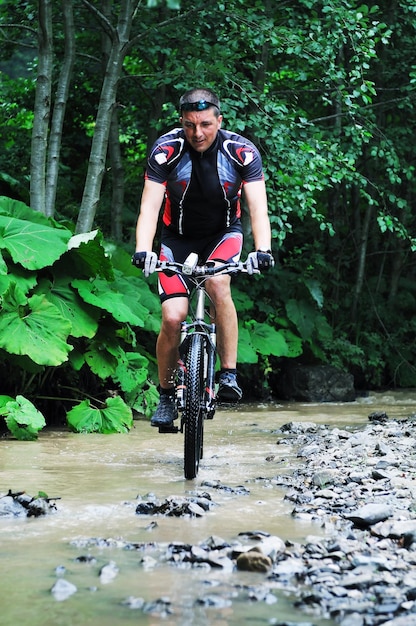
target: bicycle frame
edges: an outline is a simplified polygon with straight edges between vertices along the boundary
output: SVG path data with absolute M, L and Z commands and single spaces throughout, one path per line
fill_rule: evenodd
M 187 349 L 187 345 L 190 335 L 194 333 L 198 333 L 203 336 L 206 357 L 204 377 L 205 381 L 204 397 L 201 408 L 204 413 L 204 417 L 212 419 L 215 411 L 215 372 L 216 350 L 216 328 L 215 323 L 209 323 L 205 321 L 205 315 L 206 293 L 204 286 L 205 278 L 197 278 L 195 281 L 196 300 L 195 311 L 192 321 L 183 321 L 181 324 L 181 337 L 179 349 L 180 357 L 179 369 L 183 363 L 184 354 Z M 176 386 L 176 394 L 178 410 L 183 411 L 184 407 L 184 394 L 186 391 L 181 380 Z M 183 429 L 183 422 L 181 425 L 181 433 Z
M 157 271 L 166 271 L 182 274 L 191 279 L 195 290 L 194 313 L 190 321 L 184 320 L 181 324 L 181 332 L 178 367 L 175 388 L 177 409 L 181 413 L 180 432 L 185 435 L 184 448 L 184 470 L 186 479 L 195 479 L 203 452 L 203 424 L 205 419 L 213 419 L 216 407 L 215 392 L 216 332 L 215 323 L 205 321 L 205 311 L 207 295 L 204 284 L 208 278 L 221 274 L 228 274 L 247 271 L 246 263 L 209 263 L 203 266 L 197 266 L 198 257 L 193 252 L 183 264 L 166 261 L 158 261 Z M 166 427 L 159 427 L 159 433 L 177 433 L 180 429 L 172 424 Z

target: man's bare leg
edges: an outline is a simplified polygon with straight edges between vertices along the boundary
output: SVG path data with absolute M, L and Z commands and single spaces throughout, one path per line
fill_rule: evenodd
M 179 355 L 178 350 L 180 339 L 180 326 L 182 321 L 186 318 L 188 307 L 188 299 L 185 297 L 176 297 L 167 300 L 162 303 L 162 323 L 156 346 L 156 354 L 158 366 L 160 399 L 159 404 L 151 420 L 152 426 L 169 426 L 177 416 L 174 394 L 175 375 Z
M 185 297 L 178 297 L 169 299 L 162 303 L 162 323 L 156 346 L 156 354 L 158 366 L 159 380 L 160 386 L 165 389 L 173 388 L 175 381 L 175 373 L 177 368 L 178 356 L 178 349 L 180 341 L 180 327 L 181 323 L 186 317 L 188 309 L 188 299 Z
M 220 360 L 221 369 L 220 378 L 220 385 L 218 393 L 220 398 L 227 399 L 231 401 L 240 400 L 242 393 L 236 381 L 236 372 L 238 337 L 238 318 L 234 303 L 232 299 L 230 285 L 231 280 L 229 276 L 222 276 L 212 279 L 207 282 L 207 289 L 212 299 L 215 306 L 215 321 L 217 328 L 217 348 Z

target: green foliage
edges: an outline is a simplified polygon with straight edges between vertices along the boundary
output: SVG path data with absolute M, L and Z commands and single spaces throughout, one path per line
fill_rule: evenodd
M 68 424 L 74 431 L 82 433 L 92 433 L 94 432 L 107 434 L 116 433 L 126 433 L 130 430 L 133 421 L 131 409 L 118 397 L 107 399 L 104 408 L 92 408 L 89 401 L 85 400 L 68 412 L 67 416 Z
M 15 400 L 7 396 L 0 396 L 0 415 L 4 416 L 7 426 L 14 437 L 21 440 L 33 440 L 37 439 L 38 433 L 46 424 L 44 417 L 36 408 L 32 403 L 22 396 L 18 395 Z
M 361 386 L 408 385 L 414 381 L 415 345 L 415 281 L 413 200 L 416 192 L 414 127 L 416 123 L 414 41 L 415 9 L 407 0 L 374 4 L 353 0 L 330 2 L 303 0 L 266 2 L 181 0 L 149 0 L 138 8 L 118 90 L 119 136 L 125 171 L 124 241 L 130 248 L 147 151 L 157 134 L 178 124 L 177 101 L 184 90 L 203 83 L 220 94 L 225 127 L 245 134 L 258 145 L 263 156 L 275 250 L 282 263 L 269 277 L 237 284 L 235 291 L 240 320 L 239 359 L 265 371 L 283 366 L 286 358 L 332 362 L 354 372 Z M 42 229 L 48 225 L 15 212 L 10 225 L 7 220 L 0 210 L 0 292 L 18 333 L 25 333 L 30 350 L 48 301 L 50 325 L 60 327 L 61 346 L 49 355 L 26 355 L 24 345 L 2 333 L 0 357 L 13 364 L 11 387 L 32 389 L 41 380 L 58 381 L 57 367 L 65 374 L 65 385 L 71 386 L 84 376 L 99 386 L 111 382 L 121 388 L 130 405 L 148 415 L 155 401 L 154 374 L 154 336 L 160 323 L 157 296 L 129 265 L 128 255 L 103 242 L 99 233 L 87 234 L 85 241 L 71 237 L 71 230 L 54 225 L 54 243 Z M 0 126 L 0 190 L 27 202 L 33 110 L 36 2 L 2 3 L 0 10 L 0 24 L 19 26 L 18 36 L 2 38 Z M 83 3 L 75 3 L 77 30 L 76 80 L 67 104 L 56 214 L 66 220 L 76 220 L 95 122 L 96 104 L 102 85 L 99 29 L 90 28 Z M 107 237 L 112 222 L 111 163 L 107 164 L 97 221 Z M 57 68 L 62 60 L 62 27 L 59 5 L 55 5 L 54 32 Z M 113 23 L 119 8 L 114 2 L 108 19 Z M 134 372 L 138 366 L 142 383 L 134 387 Z M 251 249 L 250 230 L 246 227 L 246 249 Z M 26 219 L 27 238 L 19 237 Z M 42 364 L 50 358 L 62 365 Z M 20 378 L 15 368 L 24 368 Z
M 146 344 L 152 341 L 150 334 L 158 330 L 160 305 L 157 297 L 130 263 L 130 255 L 120 249 L 106 251 L 101 235 L 97 231 L 80 236 L 73 236 L 71 231 L 32 211 L 19 202 L 0 197 L 0 225 L 4 223 L 2 240 L 3 264 L 0 279 L 0 367 L 3 397 L 2 412 L 9 430 L 18 438 L 32 438 L 45 423 L 44 417 L 32 403 L 53 402 L 63 410 L 71 428 L 85 432 L 126 432 L 132 425 L 132 410 L 149 415 L 153 410 L 157 396 L 152 378 L 155 363 L 148 357 Z M 93 401 L 104 408 L 94 409 L 87 398 L 95 388 L 99 395 L 111 393 L 109 399 Z M 105 393 L 106 387 L 114 390 Z M 112 398 L 115 389 L 118 395 Z M 85 379 L 85 386 L 79 383 Z
M 168 9 L 171 9 L 178 10 L 181 8 L 181 4 L 180 0 L 147 0 L 147 7 L 152 8 L 153 8 L 157 7 L 161 5 L 165 2 Z
M 69 351 L 73 348 L 66 342 L 71 330 L 71 325 L 68 320 L 64 319 L 55 306 L 47 301 L 44 296 L 36 295 L 27 298 L 15 283 L 11 282 L 10 286 L 2 295 L 2 309 L 0 317 L 0 347 L 12 354 L 27 355 L 35 364 L 57 366 L 67 360 Z

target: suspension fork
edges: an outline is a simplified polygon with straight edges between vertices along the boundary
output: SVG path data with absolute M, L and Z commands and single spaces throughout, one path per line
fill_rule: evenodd
M 216 327 L 214 323 L 208 324 L 205 321 L 205 306 L 206 292 L 202 285 L 198 285 L 196 293 L 196 297 L 195 316 L 194 321 L 189 323 L 185 321 L 181 323 L 180 356 L 178 363 L 176 386 L 176 403 L 179 410 L 184 410 L 186 389 L 185 382 L 185 377 L 186 365 L 184 361 L 184 354 L 187 348 L 187 338 L 190 336 L 189 329 L 193 327 L 196 331 L 200 330 L 204 337 L 205 341 L 206 362 L 205 363 L 205 386 L 202 401 L 202 408 L 208 418 L 212 418 L 215 410 L 215 376 L 216 354 Z
M 205 308 L 206 294 L 205 289 L 202 285 L 198 285 L 197 291 L 196 314 L 196 322 L 201 324 L 205 330 L 205 348 L 207 357 L 206 368 L 206 383 L 204 391 L 203 408 L 207 416 L 212 418 L 213 416 L 215 401 L 215 374 L 216 352 L 216 327 L 214 323 L 208 324 L 205 323 Z

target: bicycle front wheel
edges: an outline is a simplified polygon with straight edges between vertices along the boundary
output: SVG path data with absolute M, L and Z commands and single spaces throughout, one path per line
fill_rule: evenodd
M 186 395 L 184 413 L 184 472 L 186 480 L 195 478 L 198 472 L 199 463 L 202 456 L 203 434 L 203 413 L 202 409 L 203 403 L 204 386 L 203 382 L 204 376 L 204 339 L 200 334 L 194 333 L 190 340 L 186 357 Z

